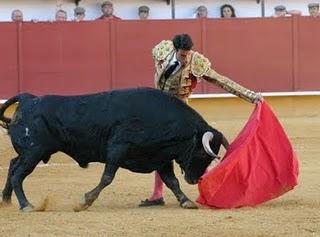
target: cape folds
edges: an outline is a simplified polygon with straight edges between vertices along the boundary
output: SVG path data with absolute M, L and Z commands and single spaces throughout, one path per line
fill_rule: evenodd
M 198 203 L 211 207 L 220 208 L 232 208 L 244 206 L 253 206 L 275 198 L 294 188 L 297 184 L 299 169 L 298 160 L 290 142 L 283 128 L 267 103 L 264 101 L 256 106 L 245 126 L 230 146 L 222 162 L 204 175 L 199 182 L 198 187 L 200 195 L 197 200 Z

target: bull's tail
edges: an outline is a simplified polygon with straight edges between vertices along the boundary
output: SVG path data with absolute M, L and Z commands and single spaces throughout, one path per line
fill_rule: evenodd
M 21 97 L 21 95 L 17 95 L 7 100 L 0 108 L 0 122 L 1 120 L 0 126 L 1 126 L 6 129 L 10 128 L 9 127 L 9 123 L 11 122 L 11 118 L 6 117 L 4 114 L 7 108 L 19 101 L 19 100 Z

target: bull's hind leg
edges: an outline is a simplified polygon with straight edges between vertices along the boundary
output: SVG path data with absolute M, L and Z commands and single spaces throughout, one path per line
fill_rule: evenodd
M 6 182 L 5 187 L 2 192 L 2 197 L 0 197 L 0 206 L 5 205 L 10 205 L 11 203 L 12 191 L 13 191 L 11 183 L 11 178 L 19 162 L 19 157 L 16 157 L 10 161 L 10 165 L 9 166 L 7 178 Z
M 27 199 L 23 189 L 23 185 L 22 185 L 24 180 L 34 169 L 41 160 L 41 156 L 37 156 L 35 154 L 31 155 L 33 156 L 27 155 L 20 156 L 19 161 L 16 166 L 12 176 L 11 177 L 10 181 L 14 191 L 16 195 L 20 206 L 20 210 L 25 211 L 31 211 L 35 208 L 29 202 Z
M 115 174 L 118 169 L 118 166 L 113 165 L 109 164 L 110 165 L 106 165 L 101 179 L 99 184 L 94 189 L 89 192 L 86 193 L 82 199 L 78 206 L 74 207 L 74 211 L 76 211 L 76 212 L 85 210 L 91 206 L 93 202 L 97 199 L 101 191 L 113 181 Z
M 169 164 L 165 166 L 160 170 L 158 171 L 160 175 L 161 178 L 166 185 L 174 194 L 179 202 L 181 207 L 189 209 L 195 209 L 197 208 L 196 204 L 189 199 L 182 191 L 180 187 L 179 182 L 174 173 L 173 162 L 170 162 Z

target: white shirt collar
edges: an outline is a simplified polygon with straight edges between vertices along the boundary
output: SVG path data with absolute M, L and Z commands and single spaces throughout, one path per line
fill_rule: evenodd
M 174 62 L 176 62 L 177 60 L 178 64 L 178 65 L 172 73 L 171 75 L 175 74 L 180 68 L 181 66 L 180 60 L 179 62 L 176 57 L 176 52 L 175 52 L 170 61 L 168 67 L 174 64 Z
M 176 51 L 171 59 L 169 64 L 171 65 L 174 64 L 175 61 L 178 61 L 180 67 L 180 62 L 177 60 L 176 55 Z

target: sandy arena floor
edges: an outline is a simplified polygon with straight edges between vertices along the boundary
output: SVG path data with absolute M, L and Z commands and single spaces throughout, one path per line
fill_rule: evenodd
M 147 197 L 151 190 L 153 179 L 152 175 L 132 173 L 126 170 L 120 170 L 112 184 L 103 191 L 99 198 L 88 211 L 75 213 L 72 208 L 82 194 L 92 189 L 98 182 L 102 173 L 103 164 L 93 164 L 87 169 L 81 169 L 69 158 L 63 154 L 55 154 L 50 161 L 50 165 L 38 167 L 24 182 L 26 195 L 35 206 L 47 197 L 49 201 L 47 211 L 34 213 L 22 213 L 18 210 L 18 206 L 15 196 L 13 196 L 13 206 L 0 208 L 0 236 L 102 236 L 224 236 L 228 237 L 239 236 L 251 237 L 256 236 L 320 236 L 320 159 L 319 155 L 320 147 L 320 117 L 310 116 L 306 117 L 280 118 L 297 152 L 300 163 L 300 170 L 299 185 L 292 191 L 279 198 L 258 206 L 225 210 L 214 210 L 201 206 L 196 210 L 185 210 L 180 208 L 172 193 L 167 188 L 165 195 L 166 205 L 162 207 L 139 208 L 138 203 Z M 0 132 L 0 191 L 4 186 L 9 160 L 15 156 L 8 136 Z M 229 140 L 233 139 L 244 124 L 245 120 L 216 120 L 211 124 L 225 132 Z M 183 190 L 194 201 L 197 197 L 197 186 L 192 186 L 185 183 L 180 174 L 180 169 L 176 168 L 176 173 L 180 181 Z M 210 118 L 208 114 L 203 114 L 205 118 Z

